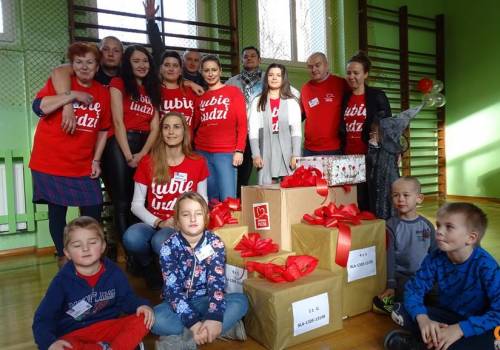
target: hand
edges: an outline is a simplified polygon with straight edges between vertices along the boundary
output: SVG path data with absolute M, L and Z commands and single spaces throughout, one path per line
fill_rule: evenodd
M 74 112 L 72 104 L 68 104 L 63 106 L 62 112 L 62 116 L 61 127 L 63 131 L 64 132 L 68 134 L 73 134 L 76 128 L 76 119 L 74 115 Z
M 144 315 L 144 323 L 146 327 L 150 330 L 154 324 L 155 318 L 154 312 L 152 308 L 146 305 L 140 305 L 136 310 L 136 314 L 137 316 Z
M 233 157 L 232 165 L 236 167 L 241 165 L 243 161 L 243 153 L 241 152 L 234 152 Z
M 194 340 L 197 345 L 202 345 L 207 343 L 208 338 L 208 334 L 206 329 L 202 328 L 202 322 L 198 322 L 191 326 L 190 330 L 192 331 Z
M 427 345 L 428 349 L 432 347 L 437 348 L 438 346 L 438 340 L 440 337 L 441 332 L 441 328 L 447 327 L 447 324 L 437 322 L 432 320 L 425 314 L 421 314 L 416 317 L 420 329 L 423 342 Z
M 199 85 L 194 82 L 187 80 L 184 82 L 185 86 L 186 86 L 190 87 L 194 93 L 198 96 L 199 96 L 203 95 L 205 91 L 202 86 Z
M 463 332 L 460 327 L 459 324 L 455 324 L 445 327 L 441 328 L 441 332 L 440 337 L 438 341 L 438 347 L 436 347 L 436 349 L 441 350 L 446 350 L 463 336 Z
M 131 159 L 127 162 L 128 166 L 133 167 L 131 168 L 135 168 L 139 165 L 138 164 L 144 155 L 143 153 L 139 152 L 140 153 L 133 154 Z
M 297 161 L 295 156 L 292 156 L 290 160 L 290 167 L 293 171 L 296 167 L 296 163 Z
M 86 105 L 92 103 L 93 99 L 93 96 L 90 94 L 82 91 L 78 91 L 72 90 L 71 93 L 73 100 L 78 101 L 81 103 Z
M 202 329 L 206 329 L 208 336 L 207 342 L 210 343 L 212 342 L 221 334 L 222 330 L 222 322 L 213 320 L 205 320 L 202 325 Z
M 263 167 L 263 161 L 261 157 L 259 156 L 257 156 L 253 158 L 253 164 L 255 168 L 259 169 Z
M 383 291 L 379 296 L 378 294 L 378 298 L 382 300 L 386 297 L 393 297 L 395 294 L 395 290 L 391 288 L 387 288 L 387 289 Z
M 156 9 L 155 6 L 155 0 L 147 0 L 143 2 L 144 9 L 145 11 L 145 15 L 147 20 L 154 19 L 157 12 L 158 12 L 159 6 L 156 6 Z
M 48 350 L 63 350 L 66 348 L 71 349 L 73 348 L 71 344 L 67 341 L 60 339 L 56 341 L 49 346 Z
M 91 172 L 90 178 L 95 179 L 99 177 L 101 173 L 101 171 L 100 162 L 96 161 L 92 161 Z
M 172 217 L 167 218 L 169 219 L 163 220 L 161 221 L 158 226 L 160 228 L 167 228 L 165 227 L 173 228 L 174 226 L 174 218 Z

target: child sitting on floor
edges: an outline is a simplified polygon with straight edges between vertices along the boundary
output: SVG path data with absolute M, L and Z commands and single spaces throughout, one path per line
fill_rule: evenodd
M 433 225 L 425 218 L 417 214 L 417 205 L 423 203 L 423 196 L 420 183 L 416 177 L 407 176 L 397 179 L 392 185 L 392 201 L 398 215 L 390 218 L 386 223 L 388 235 L 387 264 L 387 283 L 386 290 L 374 298 L 374 310 L 379 309 L 389 314 L 392 310 L 393 296 L 398 301 L 402 301 L 404 286 L 408 279 L 412 277 L 419 268 L 427 253 L 435 249 L 435 231 Z
M 384 345 L 386 350 L 412 349 L 466 350 L 479 349 L 483 350 L 494 349 L 493 329 L 500 324 L 500 268 L 495 259 L 479 245 L 486 231 L 487 221 L 485 213 L 473 204 L 465 203 L 447 203 L 438 210 L 436 240 L 439 249 L 427 255 L 417 273 L 406 285 L 403 304 L 395 304 L 392 319 L 405 329 L 394 330 L 386 336 Z M 432 289 L 435 283 L 439 287 L 439 303 L 434 307 L 424 305 L 424 295 Z
M 35 341 L 41 350 L 86 349 L 109 349 L 132 350 L 141 344 L 142 340 L 154 323 L 154 314 L 147 301 L 137 297 L 131 289 L 126 276 L 111 260 L 102 257 L 106 247 L 103 229 L 94 218 L 82 216 L 70 222 L 64 229 L 64 254 L 69 260 L 53 279 L 34 316 L 33 329 Z M 124 313 L 130 315 L 119 318 Z

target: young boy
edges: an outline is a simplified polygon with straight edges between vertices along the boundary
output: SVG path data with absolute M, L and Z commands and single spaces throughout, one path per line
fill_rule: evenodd
M 95 219 L 83 216 L 71 221 L 64 229 L 64 254 L 69 260 L 58 273 L 51 283 L 35 314 L 32 328 L 35 340 L 40 349 L 45 350 L 74 349 L 96 349 L 131 350 L 137 347 L 154 323 L 154 313 L 146 301 L 135 296 L 123 272 L 107 258 L 101 259 L 106 247 L 103 229 Z M 122 313 L 131 315 L 119 318 Z
M 399 216 L 388 219 L 386 224 L 388 233 L 389 243 L 387 253 L 387 285 L 386 290 L 374 298 L 374 310 L 379 309 L 389 314 L 392 310 L 393 300 L 402 301 L 405 282 L 415 274 L 428 252 L 435 249 L 435 231 L 433 226 L 428 220 L 417 213 L 417 205 L 422 203 L 423 199 L 420 183 L 416 177 L 406 176 L 398 179 L 392 183 L 392 202 Z
M 479 245 L 487 226 L 487 218 L 483 211 L 474 205 L 467 203 L 447 203 L 438 210 L 436 241 L 439 249 L 427 255 L 417 273 L 406 285 L 403 305 L 395 305 L 392 318 L 406 330 L 394 330 L 387 335 L 384 343 L 385 349 L 392 350 L 403 349 L 407 350 L 432 348 L 442 350 L 450 349 L 485 350 L 494 348 L 493 329 L 500 324 L 500 269 L 495 259 L 483 249 Z M 424 295 L 437 283 L 439 290 L 439 303 L 434 307 L 424 306 Z

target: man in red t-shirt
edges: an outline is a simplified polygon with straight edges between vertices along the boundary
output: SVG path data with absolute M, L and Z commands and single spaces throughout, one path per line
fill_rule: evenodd
M 340 154 L 340 141 L 338 133 L 339 131 L 341 108 L 343 96 L 348 88 L 346 81 L 343 78 L 330 74 L 327 58 L 323 53 L 317 52 L 311 55 L 307 61 L 307 68 L 310 70 L 311 80 L 302 87 L 301 94 L 301 103 L 303 112 L 305 116 L 305 127 L 304 134 L 305 138 L 303 156 Z

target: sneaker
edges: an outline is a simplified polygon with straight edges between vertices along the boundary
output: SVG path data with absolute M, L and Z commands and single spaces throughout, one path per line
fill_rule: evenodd
M 156 263 L 154 261 L 145 267 L 143 267 L 143 275 L 145 279 L 147 287 L 152 290 L 161 290 L 161 289 L 163 285 L 163 279 L 160 271 Z
M 374 312 L 391 315 L 390 314 L 392 313 L 394 304 L 394 297 L 385 297 L 381 299 L 377 296 L 376 295 L 373 299 L 373 305 L 372 307 Z
M 384 341 L 384 350 L 425 350 L 426 348 L 423 342 L 419 341 L 413 334 L 408 331 L 400 329 L 395 329 L 390 332 L 385 336 Z
M 197 350 L 197 347 L 192 336 L 190 340 L 185 340 L 182 335 L 171 335 L 169 336 L 160 336 L 159 340 L 155 343 L 155 350 Z
M 223 340 L 231 340 L 246 341 L 247 337 L 244 325 L 242 320 L 239 320 L 234 326 L 225 333 L 220 336 L 219 338 Z

